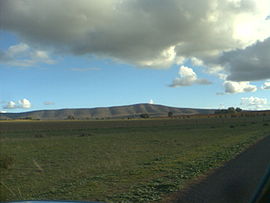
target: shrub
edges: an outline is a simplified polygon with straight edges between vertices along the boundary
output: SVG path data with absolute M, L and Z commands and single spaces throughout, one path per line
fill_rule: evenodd
M 80 137 L 85 137 L 92 136 L 94 135 L 90 133 L 86 134 L 88 133 L 83 133 L 77 136 Z
M 143 114 L 141 114 L 140 117 L 143 118 L 149 118 L 150 117 L 149 114 L 145 113 Z
M 75 117 L 72 115 L 68 115 L 67 118 L 69 120 L 75 120 Z
M 42 138 L 46 136 L 42 134 L 35 134 L 35 138 Z
M 14 161 L 12 157 L 4 155 L 1 155 L 0 160 L 0 168 L 3 169 L 9 169 L 12 165 Z

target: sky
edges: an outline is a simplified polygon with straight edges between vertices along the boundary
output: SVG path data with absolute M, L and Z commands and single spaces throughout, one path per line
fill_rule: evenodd
M 243 109 L 256 110 L 270 109 L 270 0 L 147 0 L 76 0 L 0 0 L 0 112 L 21 112 L 46 109 L 83 108 L 116 106 L 143 103 L 159 104 L 177 107 L 204 108 L 213 108 L 218 109 L 231 107 L 239 107 Z

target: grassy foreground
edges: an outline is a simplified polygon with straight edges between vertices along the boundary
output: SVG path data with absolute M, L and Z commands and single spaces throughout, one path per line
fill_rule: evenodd
M 170 193 L 184 188 L 190 181 L 229 160 L 258 140 L 270 134 L 270 122 L 265 118 L 237 118 L 233 119 L 214 119 L 182 120 L 174 119 L 152 120 L 100 121 L 32 121 L 22 122 L 6 121 L 0 122 L 0 149 L 1 155 L 0 160 L 1 200 L 73 200 L 119 202 L 147 202 L 159 200 Z

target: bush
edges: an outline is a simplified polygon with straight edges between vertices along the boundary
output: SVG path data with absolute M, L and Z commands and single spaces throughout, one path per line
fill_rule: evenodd
M 42 134 L 35 134 L 35 136 L 33 137 L 38 138 L 42 138 L 46 136 Z
M 143 114 L 141 114 L 140 117 L 143 118 L 149 118 L 150 117 L 149 114 L 145 113 Z
M 1 155 L 0 160 L 0 168 L 3 169 L 9 169 L 12 165 L 14 161 L 12 157 L 4 155 Z
M 75 120 L 75 117 L 72 115 L 68 115 L 67 118 L 69 120 Z
M 83 133 L 77 136 L 80 137 L 85 137 L 92 136 L 94 135 L 90 133 L 86 134 L 88 133 Z

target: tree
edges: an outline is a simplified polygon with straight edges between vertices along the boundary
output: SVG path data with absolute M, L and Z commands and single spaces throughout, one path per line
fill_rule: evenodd
M 242 109 L 238 107 L 234 110 L 237 112 L 242 112 Z
M 235 113 L 235 108 L 233 107 L 229 107 L 228 109 L 228 113 Z
M 74 120 L 76 118 L 72 115 L 68 115 L 67 118 L 69 120 Z
M 215 114 L 229 114 L 227 113 L 231 114 L 230 113 L 242 112 L 242 109 L 238 107 L 237 108 L 231 107 L 227 108 L 229 109 L 223 109 L 217 110 L 216 109 Z
M 173 116 L 173 112 L 169 111 L 171 112 L 168 112 L 168 117 L 172 117 Z
M 149 114 L 145 113 L 144 113 L 139 116 L 142 118 L 149 118 Z
M 221 110 L 217 110 L 213 113 L 218 114 L 224 114 L 228 113 L 228 110 L 224 109 L 219 109 Z

